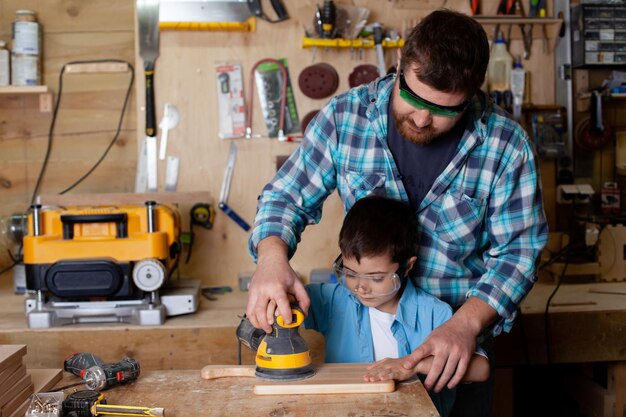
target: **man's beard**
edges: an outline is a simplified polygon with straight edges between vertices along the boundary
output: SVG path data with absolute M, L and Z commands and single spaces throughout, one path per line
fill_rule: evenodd
M 430 125 L 424 128 L 418 129 L 415 125 L 412 119 L 408 116 L 398 114 L 394 109 L 393 111 L 393 115 L 395 123 L 396 129 L 402 137 L 417 145 L 426 145 L 432 142 L 438 135 L 434 128 Z M 419 129 L 419 133 L 415 131 Z

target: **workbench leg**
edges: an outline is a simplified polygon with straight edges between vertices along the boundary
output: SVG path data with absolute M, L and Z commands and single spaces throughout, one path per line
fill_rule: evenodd
M 608 388 L 615 393 L 615 417 L 626 417 L 626 362 L 622 361 L 623 362 L 613 362 L 609 363 L 608 372 Z

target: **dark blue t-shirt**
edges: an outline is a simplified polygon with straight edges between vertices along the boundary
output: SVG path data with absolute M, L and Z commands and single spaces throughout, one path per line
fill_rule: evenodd
M 430 190 L 435 180 L 443 171 L 452 159 L 462 138 L 466 123 L 466 117 L 461 118 L 451 130 L 426 145 L 414 144 L 400 135 L 396 128 L 390 101 L 388 112 L 388 144 L 397 166 L 404 186 L 408 195 L 413 209 L 417 210 L 424 198 Z

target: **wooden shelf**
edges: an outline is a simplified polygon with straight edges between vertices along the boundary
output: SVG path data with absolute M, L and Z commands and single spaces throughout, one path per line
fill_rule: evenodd
M 9 95 L 39 94 L 39 111 L 43 113 L 52 113 L 52 95 L 49 91 L 48 86 L 44 85 L 37 85 L 35 86 L 0 86 L 0 95 L 11 96 Z
M 556 40 L 563 24 L 563 20 L 559 18 L 530 18 L 511 16 L 475 16 L 474 18 L 485 27 L 486 33 L 490 38 L 494 38 L 494 30 L 496 25 L 500 25 L 500 29 L 507 37 L 508 26 L 512 26 L 511 37 L 515 40 L 522 40 L 520 29 L 520 25 L 532 25 L 533 35 L 532 34 L 533 41 L 543 39 L 545 28 L 545 36 L 552 41 Z
M 326 39 L 303 37 L 302 46 L 304 48 L 319 47 L 342 48 L 373 48 L 375 45 L 373 38 L 343 39 Z M 394 41 L 383 40 L 382 43 L 383 48 L 401 48 L 404 44 L 404 40 L 402 39 Z
M 40 94 L 48 92 L 48 87 L 45 85 L 38 85 L 36 86 L 0 86 L 0 94 Z

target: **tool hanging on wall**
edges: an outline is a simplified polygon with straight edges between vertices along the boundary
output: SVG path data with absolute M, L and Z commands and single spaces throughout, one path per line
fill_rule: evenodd
M 321 38 L 330 39 L 334 38 L 336 33 L 336 8 L 333 0 L 325 0 L 321 11 L 318 5 L 317 8 L 317 14 L 315 15 L 319 17 L 320 28 L 319 32 Z
M 146 117 L 145 130 L 146 136 L 140 150 L 139 160 L 144 158 L 147 172 L 147 187 L 148 191 L 157 192 L 157 162 L 156 123 L 154 93 L 154 80 L 155 62 L 159 53 L 159 0 L 136 0 L 136 8 L 138 24 L 138 39 L 140 55 L 144 62 L 145 86 L 145 105 Z M 143 186 L 137 183 L 136 188 Z M 146 190 L 135 190 L 140 192 Z
M 250 74 L 250 83 L 247 104 L 248 108 L 246 120 L 246 138 L 249 139 L 253 137 L 252 128 L 254 101 L 254 96 L 255 72 L 259 66 L 264 63 L 268 63 L 275 64 L 279 68 L 281 76 L 280 103 L 279 101 L 280 111 L 280 115 L 278 127 L 278 140 L 284 141 L 288 138 L 285 135 L 285 116 L 288 76 L 286 68 L 281 61 L 270 58 L 265 58 L 256 62 L 251 69 Z M 274 111 L 276 109 L 269 109 Z
M 612 141 L 613 135 L 613 131 L 610 125 L 603 120 L 602 107 L 602 93 L 597 90 L 593 90 L 591 99 L 590 116 L 581 121 L 577 126 L 575 138 L 578 145 L 583 149 L 588 151 L 592 151 L 600 149 Z
M 268 16 L 263 10 L 261 0 L 247 0 L 248 5 L 250 13 L 254 16 L 258 17 L 270 23 L 277 23 L 289 19 L 289 16 L 281 0 L 269 0 L 276 15 L 274 19 Z
M 383 33 L 382 26 L 379 22 L 372 23 L 372 29 L 374 40 L 377 59 L 378 72 L 380 77 L 386 76 L 386 67 L 384 57 L 384 52 L 382 44 L 383 38 Z
M 165 103 L 163 117 L 159 125 L 161 132 L 159 152 L 159 160 L 165 160 L 167 149 L 169 130 L 174 128 L 178 125 L 180 117 L 178 110 L 176 106 L 170 103 Z
M 234 211 L 228 206 L 228 200 L 232 178 L 236 160 L 237 149 L 235 143 L 232 141 L 230 148 L 221 189 L 218 207 L 241 227 L 246 232 L 250 230 L 250 225 L 244 220 Z
M 146 135 L 152 137 L 156 135 L 156 124 L 154 94 L 154 78 L 155 62 L 159 54 L 159 28 L 158 24 L 159 14 L 159 0 L 137 0 L 136 5 L 137 9 L 138 31 L 140 55 L 144 62 L 146 101 L 146 125 L 145 127 Z
M 197 203 L 190 209 L 190 230 L 188 251 L 185 263 L 188 263 L 191 257 L 195 237 L 194 226 L 198 226 L 208 230 L 212 229 L 215 216 L 215 212 L 212 206 L 207 203 Z
M 159 24 L 161 30 L 207 31 L 231 31 L 254 32 L 256 28 L 256 18 L 252 15 L 246 0 L 199 0 L 195 1 L 161 0 Z

